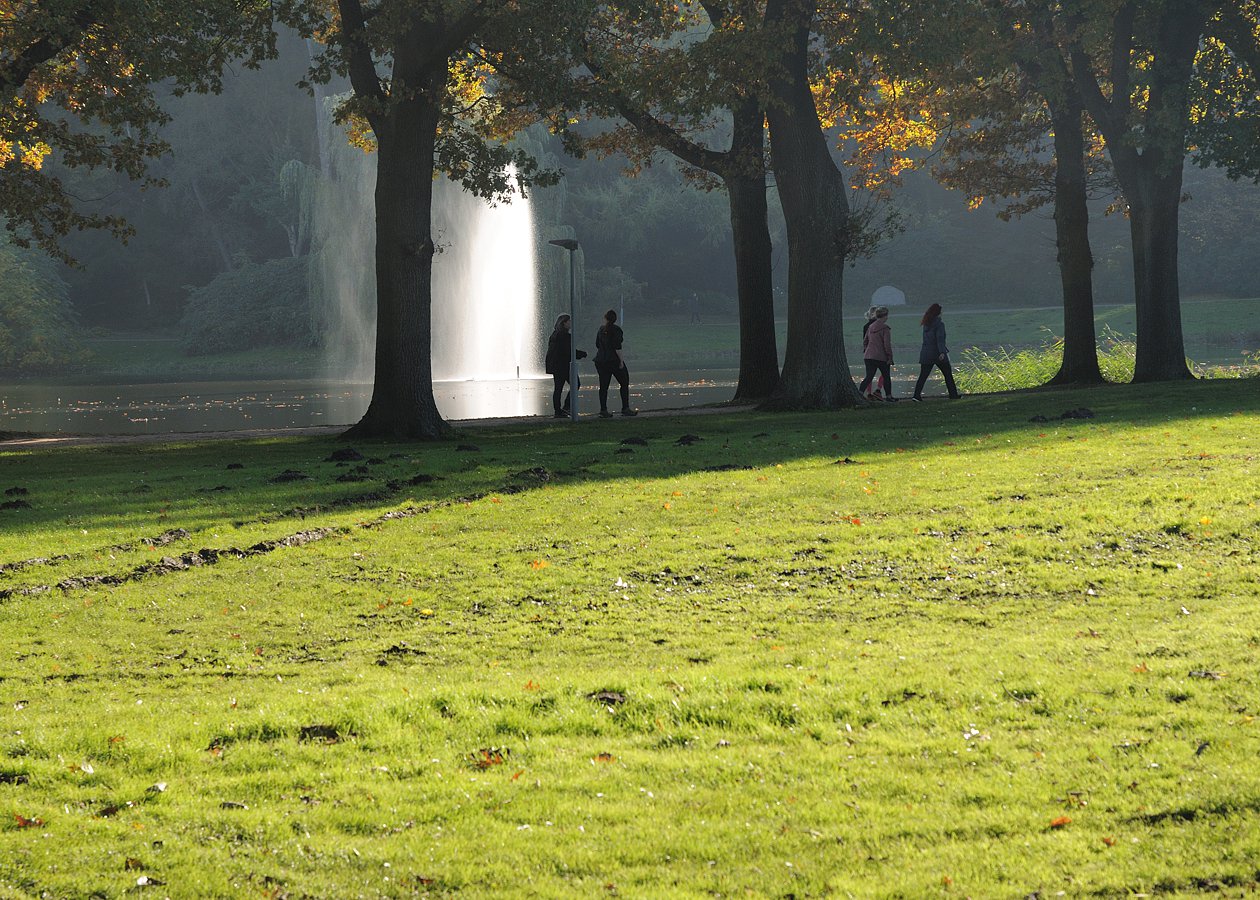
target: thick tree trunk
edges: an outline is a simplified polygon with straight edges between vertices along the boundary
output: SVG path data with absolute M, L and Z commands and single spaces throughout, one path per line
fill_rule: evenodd
M 788 331 L 785 361 L 778 388 L 766 406 L 774 408 L 835 408 L 859 405 L 862 401 L 848 369 L 842 329 L 843 280 L 849 212 L 845 180 L 833 161 L 814 103 L 808 79 L 807 48 L 814 6 L 798 0 L 768 0 L 765 19 L 771 26 L 786 25 L 791 29 L 790 42 L 780 58 L 780 73 L 770 82 L 771 100 L 767 107 L 774 171 L 786 223 L 789 254 Z
M 378 134 L 378 166 L 375 192 L 376 218 L 377 332 L 373 395 L 368 410 L 346 436 L 436 439 L 450 432 L 437 408 L 432 387 L 431 343 L 432 271 L 434 245 L 432 237 L 433 159 L 439 116 L 440 86 L 425 85 L 406 100 L 396 101 L 390 108 L 384 133 Z
M 764 170 L 757 176 L 731 176 L 725 182 L 728 191 L 734 246 L 740 328 L 740 350 L 739 377 L 735 400 L 763 399 L 771 396 L 780 381 L 773 304 L 772 267 L 772 243 L 767 220 L 766 180 Z
M 1093 259 L 1089 239 L 1089 217 L 1082 118 L 1083 110 L 1079 102 L 1068 100 L 1060 105 L 1051 103 L 1056 161 L 1055 210 L 1054 214 L 1064 310 L 1064 344 L 1062 365 L 1050 384 L 1098 384 L 1104 381 L 1098 362 L 1092 277 Z
M 1182 171 L 1179 164 L 1173 172 L 1162 172 L 1144 158 L 1135 172 L 1122 176 L 1129 205 L 1136 297 L 1137 341 L 1134 383 L 1190 379 L 1194 377 L 1187 366 L 1180 310 L 1178 259 L 1179 210 L 1182 190 Z
M 1135 63 L 1134 43 L 1140 6 L 1137 0 L 1127 0 L 1116 8 L 1112 20 L 1111 97 L 1104 94 L 1085 49 L 1077 43 L 1070 51 L 1073 71 L 1087 109 L 1101 130 L 1129 208 L 1134 269 L 1137 322 L 1137 348 L 1134 382 L 1149 382 L 1194 378 L 1186 363 L 1180 312 L 1178 257 L 1179 209 L 1190 107 L 1190 85 L 1204 27 L 1219 4 L 1203 0 L 1184 0 L 1153 5 L 1152 18 L 1142 29 L 1152 42 L 1144 52 L 1145 103 L 1140 111 L 1132 108 L 1131 71 Z M 1134 114 L 1141 114 L 1135 127 Z

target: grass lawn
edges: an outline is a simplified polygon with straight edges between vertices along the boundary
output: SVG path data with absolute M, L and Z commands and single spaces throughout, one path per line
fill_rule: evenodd
M 998 395 L 825 414 L 736 413 L 486 428 L 438 445 L 354 444 L 369 461 L 325 461 L 344 444 L 322 438 L 1 452 L 1 497 L 0 560 L 0 897 L 691 896 L 1017 897 L 1242 894 L 1260 883 L 1259 672 L 1260 381 L 1252 380 Z M 1057 418 L 1084 405 L 1095 419 Z
M 627 349 L 645 365 L 738 365 L 738 324 L 733 321 L 691 325 L 680 322 L 653 322 L 643 318 L 627 322 Z M 1241 363 L 1243 353 L 1260 351 L 1260 298 L 1246 299 L 1199 299 L 1182 301 L 1182 314 L 1187 354 L 1195 361 Z M 1000 347 L 1023 349 L 1042 346 L 1064 330 L 1061 309 L 946 309 L 944 315 L 956 366 L 966 348 L 977 347 L 988 350 Z M 919 321 L 924 309 L 897 306 L 890 315 L 896 357 L 906 362 L 915 362 L 921 337 Z M 1095 321 L 1100 338 L 1108 331 L 1130 338 L 1137 329 L 1133 306 L 1099 306 Z M 845 317 L 846 344 L 850 360 L 861 364 L 861 328 L 865 310 L 850 304 L 851 314 Z M 786 346 L 786 321 L 779 321 L 778 345 L 781 356 Z

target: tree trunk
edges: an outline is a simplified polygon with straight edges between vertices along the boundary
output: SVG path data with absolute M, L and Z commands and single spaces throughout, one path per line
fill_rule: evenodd
M 764 170 L 757 176 L 734 175 L 724 180 L 728 193 L 734 245 L 740 327 L 740 351 L 739 378 L 734 400 L 764 399 L 772 395 L 779 382 L 778 357 L 773 305 L 772 269 L 772 244 L 767 219 L 766 181 Z
M 441 86 L 426 82 L 405 99 L 393 101 L 378 138 L 378 166 L 375 192 L 376 222 L 377 335 L 373 395 L 364 417 L 346 433 L 347 437 L 385 437 L 435 439 L 448 434 L 449 428 L 437 409 L 432 387 L 431 343 L 432 271 L 434 248 L 431 225 L 435 144 L 440 111 Z
M 1071 50 L 1072 67 L 1088 111 L 1101 130 L 1129 208 L 1137 320 L 1137 348 L 1134 382 L 1149 382 L 1194 378 L 1186 363 L 1180 312 L 1178 249 L 1179 210 L 1190 107 L 1190 84 L 1204 26 L 1219 4 L 1196 0 L 1152 4 L 1154 18 L 1144 29 L 1153 40 L 1144 63 L 1145 101 L 1141 111 L 1133 109 L 1130 74 L 1134 61 L 1133 43 L 1139 6 L 1136 0 L 1127 0 L 1116 9 L 1112 22 L 1111 98 L 1104 95 L 1085 50 L 1077 44 Z M 1132 117 L 1141 112 L 1136 128 Z
M 807 48 L 814 6 L 798 0 L 769 0 L 765 20 L 771 26 L 787 25 L 791 30 L 790 40 L 779 59 L 780 71 L 770 82 L 771 97 L 767 107 L 774 171 L 786 223 L 789 254 L 788 331 L 786 354 L 779 387 L 767 404 L 767 408 L 834 408 L 856 406 L 862 403 L 848 368 L 842 328 L 843 283 L 849 210 L 844 178 L 832 159 L 811 92 L 808 77 Z
M 1098 362 L 1092 277 L 1093 259 L 1089 239 L 1089 220 L 1085 160 L 1085 146 L 1082 125 L 1083 110 L 1079 101 L 1069 99 L 1061 104 L 1050 103 L 1053 126 L 1056 162 L 1054 215 L 1063 298 L 1064 320 L 1063 362 L 1050 384 L 1100 384 L 1103 380 Z
M 1135 279 L 1137 341 L 1134 383 L 1190 379 L 1194 377 L 1187 365 L 1180 311 L 1178 260 L 1179 211 L 1182 189 L 1182 169 L 1178 164 L 1173 172 L 1162 171 L 1144 156 L 1136 171 L 1122 176 L 1129 205 Z

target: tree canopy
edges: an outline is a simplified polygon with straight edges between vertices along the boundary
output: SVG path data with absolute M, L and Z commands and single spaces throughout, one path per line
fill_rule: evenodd
M 152 2 L 144 0 L 0 0 L 0 207 L 0 216 L 20 246 L 33 242 L 55 255 L 66 256 L 60 239 L 73 229 L 104 227 L 123 237 L 131 232 L 117 213 L 91 211 L 69 193 L 63 180 L 46 169 L 45 162 L 54 153 L 63 166 L 108 169 L 144 180 L 148 163 L 168 148 L 158 129 L 169 119 L 155 95 L 160 84 L 177 93 L 217 91 L 221 69 L 231 60 L 253 66 L 274 51 L 271 6 L 266 0 L 231 0 Z

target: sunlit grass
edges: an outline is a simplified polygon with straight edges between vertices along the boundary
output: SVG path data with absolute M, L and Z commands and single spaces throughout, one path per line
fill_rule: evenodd
M 884 406 L 836 415 L 717 415 L 484 430 L 441 445 L 355 445 L 371 461 L 327 461 L 341 443 L 309 440 L 0 454 L 0 488 L 24 487 L 30 507 L 0 510 L 0 562 L 67 557 L 1 573 L 0 896 L 117 896 L 152 878 L 154 896 L 594 896 L 812 895 L 1105 896 L 1246 887 L 1260 855 L 1255 655 L 1260 638 L 1256 575 L 1259 477 L 1254 446 L 1260 403 L 1253 382 L 1060 391 Z M 224 551 L 319 528 L 334 529 L 313 542 L 160 574 L 143 566 L 210 547 Z M 138 573 L 139 579 L 37 591 L 74 575 Z M 189 532 L 151 550 L 144 540 L 179 527 Z M 1085 405 L 1096 418 L 1058 421 L 1058 413 Z M 287 468 L 311 478 L 272 483 Z M 361 464 L 367 480 L 337 482 Z

